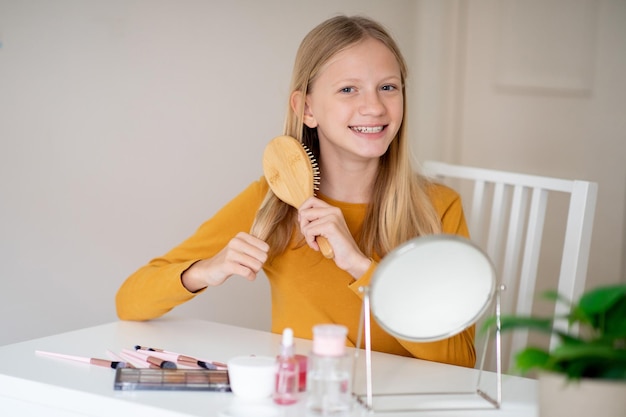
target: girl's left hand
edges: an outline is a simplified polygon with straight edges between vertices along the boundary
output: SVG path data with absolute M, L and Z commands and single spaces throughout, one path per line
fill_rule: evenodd
M 371 260 L 362 253 L 350 232 L 340 209 L 330 205 L 314 196 L 305 201 L 298 211 L 298 218 L 301 231 L 307 243 L 313 249 L 319 252 L 319 247 L 315 239 L 319 236 L 323 236 L 329 241 L 334 253 L 334 260 L 337 266 L 349 273 L 355 278 L 362 276 L 370 266 Z

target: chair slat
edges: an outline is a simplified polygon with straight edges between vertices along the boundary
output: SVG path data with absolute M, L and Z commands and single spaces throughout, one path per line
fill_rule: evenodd
M 502 294 L 502 312 L 523 315 L 531 314 L 532 310 L 549 195 L 554 192 L 570 194 L 570 199 L 559 275 L 558 292 L 570 299 L 577 300 L 583 292 L 586 278 L 592 230 L 597 194 L 597 183 L 587 181 L 569 180 L 449 164 L 441 162 L 428 161 L 423 164 L 424 172 L 442 179 L 458 179 L 474 182 L 473 194 L 469 209 L 466 213 L 471 238 L 488 253 L 500 274 L 500 280 L 509 289 Z M 528 332 L 516 331 L 512 336 L 504 368 L 512 363 L 513 355 L 527 344 Z M 567 314 L 567 307 L 557 304 L 555 314 Z M 486 238 L 483 233 L 486 223 Z
M 500 250 L 503 244 L 502 241 L 504 233 L 507 193 L 507 188 L 505 184 L 501 182 L 495 182 L 492 201 L 491 216 L 487 241 L 487 253 L 494 259 L 500 259 Z
M 529 188 L 517 184 L 514 189 L 509 219 L 509 223 L 503 265 L 501 282 L 508 288 L 513 288 L 517 282 L 517 278 L 522 250 L 522 241 L 525 234 L 524 230 L 527 212 Z
M 593 223 L 595 211 L 595 202 L 597 198 L 597 184 L 584 181 L 575 181 L 570 201 L 562 259 L 558 287 L 558 292 L 570 300 L 578 300 L 583 293 L 588 263 Z M 559 316 L 568 313 L 566 305 L 558 304 L 554 313 Z M 557 322 L 556 326 L 563 330 L 567 328 L 567 322 Z M 554 336 L 551 340 L 550 347 L 555 347 L 557 340 Z
M 468 227 L 474 237 L 477 241 L 482 241 L 483 225 L 482 218 L 483 220 L 486 204 L 486 196 L 485 194 L 486 182 L 481 180 L 477 180 L 474 185 L 472 201 L 472 206 L 469 215 L 469 220 Z

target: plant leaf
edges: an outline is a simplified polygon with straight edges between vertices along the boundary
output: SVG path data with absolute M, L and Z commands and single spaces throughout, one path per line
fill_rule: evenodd
M 598 374 L 598 378 L 613 380 L 626 380 L 626 366 L 622 366 L 620 369 L 614 366 L 610 366 L 609 368 L 604 370 L 601 374 Z
M 516 328 L 531 328 L 543 331 L 544 332 L 551 332 L 552 320 L 547 318 L 540 318 L 529 316 L 519 316 L 507 315 L 500 317 L 500 327 L 503 332 L 515 329 Z M 495 329 L 497 322 L 497 316 L 489 316 L 483 323 L 479 331 L 483 333 L 491 329 Z
M 550 355 L 547 351 L 534 347 L 528 347 L 519 352 L 515 357 L 516 367 L 520 372 L 524 374 L 534 369 L 553 369 L 549 366 L 550 360 Z
M 615 302 L 612 306 L 606 313 L 603 318 L 604 328 L 604 337 L 612 339 L 626 339 L 626 295 Z
M 507 331 L 518 328 L 525 328 L 537 330 L 547 333 L 552 333 L 552 320 L 547 318 L 542 318 L 527 316 L 501 316 L 501 331 Z
M 591 290 L 583 295 L 578 303 L 578 307 L 588 316 L 604 313 L 612 307 L 617 301 L 626 296 L 626 284 L 622 284 L 618 285 L 601 287 Z
M 559 361 L 565 361 L 574 360 L 582 358 L 594 358 L 598 360 L 619 361 L 626 363 L 626 350 L 615 349 L 613 346 L 605 344 L 585 343 L 580 343 L 576 344 L 566 343 L 555 348 L 551 353 L 554 360 Z
M 564 317 L 544 317 L 524 316 L 518 317 L 509 315 L 500 317 L 501 331 L 508 331 L 522 328 L 549 334 L 557 334 L 561 344 L 551 352 L 530 346 L 517 354 L 515 363 L 517 370 L 524 373 L 534 369 L 542 369 L 565 374 L 570 379 L 587 378 L 626 380 L 626 283 L 594 289 L 584 294 L 576 304 L 572 304 L 553 290 L 544 293 L 544 297 L 553 301 L 567 303 L 570 307 L 569 313 Z M 553 329 L 553 322 L 566 317 L 570 325 L 576 324 L 580 326 L 581 337 L 573 336 L 567 332 Z M 490 317 L 484 323 L 483 330 L 496 327 L 498 317 Z
M 571 307 L 572 305 L 572 301 L 568 299 L 559 293 L 555 290 L 548 290 L 542 293 L 542 298 L 556 302 L 560 302 L 567 305 Z

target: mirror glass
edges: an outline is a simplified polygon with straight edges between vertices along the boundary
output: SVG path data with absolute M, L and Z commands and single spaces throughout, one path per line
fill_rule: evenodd
M 495 293 L 496 283 L 495 269 L 489 257 L 477 246 L 469 240 L 458 236 L 441 234 L 415 238 L 398 247 L 384 257 L 374 274 L 370 286 L 370 296 L 371 310 L 375 319 L 386 331 L 399 338 L 412 341 L 424 342 L 445 339 L 460 332 L 476 322 L 488 308 Z

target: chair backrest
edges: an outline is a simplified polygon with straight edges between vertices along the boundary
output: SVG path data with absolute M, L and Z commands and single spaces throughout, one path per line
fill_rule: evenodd
M 499 275 L 499 281 L 507 288 L 502 294 L 502 314 L 530 315 L 532 311 L 549 196 L 556 193 L 569 195 L 567 218 L 562 212 L 557 215 L 564 223 L 564 235 L 560 265 L 557 288 L 558 292 L 570 300 L 577 300 L 584 291 L 597 193 L 597 184 L 589 181 L 569 180 L 448 164 L 440 162 L 426 161 L 422 166 L 424 174 L 459 191 L 463 199 L 471 239 L 484 249 L 494 262 Z M 517 330 L 506 339 L 508 347 L 503 345 L 503 369 L 509 368 L 516 353 L 528 344 L 529 335 L 527 331 Z M 566 306 L 557 303 L 554 313 L 560 315 L 568 312 Z M 551 348 L 555 340 L 550 341 Z

